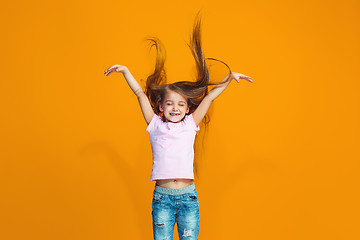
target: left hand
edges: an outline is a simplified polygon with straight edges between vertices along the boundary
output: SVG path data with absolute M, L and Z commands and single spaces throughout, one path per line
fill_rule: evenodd
M 251 77 L 245 75 L 240 73 L 234 72 L 230 73 L 232 74 L 231 79 L 235 79 L 239 84 L 240 80 L 240 79 L 244 79 L 250 82 L 254 82 L 251 80 Z

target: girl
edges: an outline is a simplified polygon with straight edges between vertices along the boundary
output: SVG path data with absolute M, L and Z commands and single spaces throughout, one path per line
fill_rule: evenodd
M 127 67 L 122 65 L 115 65 L 107 69 L 104 74 L 107 76 L 113 72 L 119 72 L 123 74 L 128 84 L 138 99 L 144 118 L 148 125 L 146 129 L 149 133 L 153 156 L 153 165 L 150 180 L 157 181 L 153 193 L 152 207 L 153 233 L 155 240 L 173 239 L 173 231 L 175 222 L 177 222 L 179 239 L 198 239 L 200 217 L 199 212 L 199 203 L 194 182 L 193 166 L 194 158 L 194 140 L 199 127 L 200 122 L 204 120 L 206 126 L 206 114 L 211 104 L 225 89 L 234 78 L 238 83 L 241 78 L 253 83 L 249 77 L 240 73 L 232 72 L 228 66 L 230 72 L 220 83 L 210 83 L 208 69 L 203 53 L 201 41 L 201 21 L 198 14 L 195 20 L 192 34 L 190 38 L 191 46 L 189 45 L 197 66 L 197 81 L 193 82 L 187 81 L 176 82 L 171 84 L 166 84 L 166 74 L 164 69 L 165 55 L 165 50 L 160 40 L 156 38 L 146 39 L 152 41 L 152 46 L 156 46 L 157 53 L 154 73 L 147 78 L 145 92 L 134 78 Z M 215 85 L 209 92 L 208 85 Z M 218 61 L 217 59 L 207 58 Z

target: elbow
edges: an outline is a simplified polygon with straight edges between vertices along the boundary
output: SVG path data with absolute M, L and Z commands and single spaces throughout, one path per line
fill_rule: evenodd
M 134 90 L 135 95 L 139 98 L 144 95 L 145 95 L 145 94 L 142 88 L 137 89 L 135 92 Z
M 215 100 L 216 96 L 215 98 L 212 94 L 209 94 L 205 96 L 207 102 L 208 101 L 210 103 L 211 103 Z

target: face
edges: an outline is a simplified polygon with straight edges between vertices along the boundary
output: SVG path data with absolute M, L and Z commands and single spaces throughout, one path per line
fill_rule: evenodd
M 176 92 L 172 91 L 168 91 L 165 95 L 165 97 L 163 101 L 159 106 L 160 111 L 164 113 L 164 115 L 166 122 L 172 122 L 176 123 L 181 121 L 185 114 L 189 112 L 189 107 L 185 98 Z

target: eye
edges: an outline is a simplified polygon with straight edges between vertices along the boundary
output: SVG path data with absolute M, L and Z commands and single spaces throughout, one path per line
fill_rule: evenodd
M 181 106 L 186 106 L 183 104 L 178 104 Z
M 171 103 L 167 103 L 166 105 L 171 105 Z

